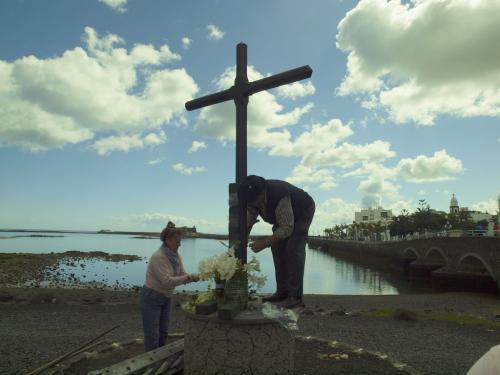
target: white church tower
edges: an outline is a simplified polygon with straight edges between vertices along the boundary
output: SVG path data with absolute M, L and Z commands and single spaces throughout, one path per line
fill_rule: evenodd
M 450 202 L 450 214 L 458 214 L 459 212 L 459 208 L 457 200 L 455 196 L 455 194 L 453 194 L 453 195 Z

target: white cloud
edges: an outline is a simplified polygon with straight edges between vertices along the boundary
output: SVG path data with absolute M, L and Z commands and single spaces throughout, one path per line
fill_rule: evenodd
M 362 145 L 351 144 L 346 142 L 337 147 L 327 148 L 310 154 L 305 157 L 304 163 L 308 165 L 327 166 L 337 166 L 345 168 L 352 166 L 357 163 L 370 161 L 379 162 L 383 161 L 394 156 L 395 152 L 390 149 L 391 143 L 379 140 L 374 141 L 374 142 Z
M 490 199 L 482 201 L 481 201 L 471 205 L 471 209 L 492 214 L 496 214 L 499 210 L 499 204 L 498 200 L 494 199 Z
M 207 172 L 207 168 L 202 166 L 193 167 L 189 167 L 185 165 L 182 163 L 178 163 L 172 166 L 172 168 L 176 171 L 184 175 L 190 175 L 197 173 Z
M 141 149 L 147 146 L 153 147 L 165 143 L 167 138 L 164 132 L 160 130 L 160 133 L 150 133 L 143 137 L 137 134 L 132 135 L 112 136 L 98 140 L 94 143 L 93 147 L 99 155 L 104 156 L 109 154 L 114 151 L 118 151 L 127 152 L 133 149 Z
M 206 226 L 210 226 L 211 222 L 207 220 L 191 218 L 179 215 L 172 214 L 168 213 L 145 213 L 141 214 L 132 214 L 119 218 L 119 221 L 124 223 L 141 225 L 144 224 L 154 224 L 158 225 L 158 232 L 170 221 L 176 224 L 177 227 L 188 226 L 188 227 L 205 225 Z
M 149 146 L 157 146 L 166 142 L 167 138 L 165 133 L 162 131 L 158 132 L 160 133 L 151 133 L 147 134 L 144 138 L 144 145 Z
M 182 37 L 181 41 L 182 41 L 183 48 L 187 50 L 191 45 L 193 41 L 188 37 Z
M 34 56 L 27 56 L 11 62 L 0 61 L 0 117 L 0 139 L 4 144 L 16 146 L 33 151 L 39 151 L 62 147 L 66 144 L 75 144 L 100 136 L 101 132 L 118 133 L 119 138 L 126 134 L 140 134 L 150 129 L 159 129 L 184 113 L 184 102 L 192 98 L 198 89 L 193 79 L 182 69 L 166 69 L 164 65 L 179 60 L 180 56 L 171 52 L 167 45 L 156 48 L 150 45 L 137 44 L 130 50 L 115 47 L 124 42 L 119 36 L 111 34 L 101 37 L 91 27 L 86 27 L 84 37 L 85 48 L 77 47 L 53 58 L 41 59 Z M 153 144 L 154 139 L 147 139 L 146 143 Z
M 297 107 L 288 112 L 283 112 L 283 107 L 276 101 L 276 96 L 264 91 L 251 96 L 248 107 L 247 126 L 248 146 L 259 148 L 271 147 L 289 140 L 290 134 L 284 127 L 296 124 L 304 114 L 310 111 L 314 105 L 309 103 L 301 107 Z M 200 113 L 195 128 L 202 134 L 223 141 L 235 139 L 235 110 L 233 101 L 229 101 L 212 106 L 203 108 Z M 218 90 L 226 89 L 234 85 L 235 67 L 230 67 L 215 81 Z M 264 77 L 249 65 L 247 74 L 250 82 Z
M 218 26 L 214 25 L 215 24 L 211 24 L 206 27 L 206 28 L 208 32 L 207 38 L 211 40 L 219 40 L 223 38 L 225 34 L 225 32 L 221 31 Z
M 433 156 L 429 157 L 422 155 L 420 155 L 413 159 L 404 158 L 400 160 L 396 168 L 397 171 L 406 181 L 419 183 L 422 182 L 431 182 L 451 180 L 454 179 L 454 174 L 462 173 L 464 169 L 461 161 L 448 155 L 446 150 L 435 151 Z
M 151 160 L 146 163 L 149 165 L 155 165 L 160 163 L 164 161 L 164 159 L 163 158 L 159 158 L 157 159 Z
M 359 94 L 368 96 L 368 100 L 363 100 L 364 106 L 385 108 L 396 123 L 412 121 L 422 125 L 432 125 L 437 115 L 446 114 L 462 117 L 479 116 L 500 116 L 500 50 L 496 47 L 500 34 L 500 23 L 497 16 L 500 12 L 500 2 L 488 0 L 467 1 L 463 0 L 420 0 L 409 2 L 378 0 L 360 0 L 338 25 L 337 46 L 347 54 L 347 74 L 337 91 L 339 95 Z
M 98 0 L 98 1 L 103 3 L 110 7 L 116 11 L 120 13 L 122 13 L 126 12 L 126 8 L 127 0 Z
M 361 181 L 358 187 L 358 191 L 363 194 L 362 201 L 362 207 L 373 207 L 377 206 L 382 205 L 383 198 L 387 198 L 394 201 L 400 199 L 400 195 L 399 192 L 400 186 L 384 178 L 371 175 L 365 180 Z
M 313 231 L 318 231 L 322 232 L 324 228 L 330 228 L 337 224 L 347 223 L 348 224 L 354 222 L 354 215 L 355 211 L 359 211 L 360 209 L 359 205 L 347 202 L 339 198 L 331 198 L 317 205 L 315 215 L 311 227 Z
M 398 177 L 395 168 L 390 168 L 385 166 L 379 162 L 363 161 L 360 167 L 352 170 L 342 175 L 342 177 L 355 177 L 366 178 L 358 185 L 358 191 L 363 194 L 361 201 L 362 207 L 371 207 L 383 205 L 384 198 L 394 201 L 401 198 L 399 192 L 400 186 L 390 181 Z
M 316 169 L 311 167 L 298 164 L 292 172 L 291 176 L 287 177 L 285 180 L 295 185 L 302 186 L 302 187 L 309 183 L 318 184 L 321 189 L 326 190 L 330 190 L 337 185 L 336 184 L 333 176 L 331 171 L 326 169 Z
M 348 125 L 343 125 L 341 121 L 337 119 L 332 119 L 326 125 L 318 124 L 313 124 L 308 132 L 306 131 L 301 134 L 293 141 L 288 139 L 273 146 L 270 151 L 270 155 L 289 156 L 302 156 L 320 153 L 325 150 L 333 148 L 342 140 L 353 134 L 353 132 Z
M 379 179 L 393 179 L 396 175 L 396 171 L 392 168 L 386 167 L 379 162 L 363 161 L 360 167 L 344 174 L 343 177 L 355 177 L 372 176 Z
M 305 83 L 295 82 L 294 83 L 278 87 L 277 89 L 278 95 L 283 96 L 281 97 L 288 98 L 294 100 L 301 97 L 314 94 L 316 89 L 310 80 Z
M 188 149 L 188 153 L 193 153 L 203 149 L 206 149 L 207 147 L 206 143 L 205 142 L 197 141 L 193 141 L 191 146 L 189 150 Z
M 422 189 L 418 191 L 417 194 L 418 195 L 422 196 L 426 196 L 427 194 L 428 193 L 424 190 Z
M 391 210 L 393 215 L 398 216 L 396 215 L 400 215 L 403 209 L 409 212 L 413 211 L 414 204 L 410 201 L 404 200 L 399 200 L 389 204 L 387 208 Z

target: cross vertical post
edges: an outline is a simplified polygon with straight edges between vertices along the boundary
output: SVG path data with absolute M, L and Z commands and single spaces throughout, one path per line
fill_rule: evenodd
M 247 46 L 243 43 L 237 44 L 236 69 L 236 75 L 234 89 L 234 100 L 236 108 L 236 183 L 238 187 L 247 176 L 247 108 L 249 100 L 248 95 L 244 92 L 248 85 L 247 68 Z M 246 264 L 247 260 L 246 246 L 247 242 L 247 219 L 246 212 L 247 208 L 245 202 L 238 202 L 237 234 L 234 237 L 230 232 L 230 240 L 232 236 L 238 243 L 236 254 L 243 264 Z
M 229 185 L 229 243 L 236 246 L 236 255 L 243 265 L 247 262 L 247 254 L 246 250 L 247 240 L 247 227 L 246 204 L 237 200 L 237 191 L 239 186 L 247 176 L 247 109 L 249 97 L 253 94 L 304 79 L 309 78 L 312 74 L 312 69 L 307 65 L 284 72 L 252 82 L 248 82 L 247 71 L 247 45 L 241 42 L 237 45 L 236 62 L 236 75 L 234 86 L 225 90 L 186 102 L 184 107 L 189 111 L 231 100 L 234 101 L 236 109 L 236 182 Z

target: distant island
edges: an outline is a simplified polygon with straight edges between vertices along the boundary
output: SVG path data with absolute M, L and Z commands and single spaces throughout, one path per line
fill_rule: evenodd
M 98 231 L 68 230 L 52 230 L 30 229 L 0 229 L 0 232 L 34 233 L 58 233 L 67 234 L 71 233 L 82 234 L 99 234 L 122 235 L 127 235 L 134 236 L 134 238 L 159 238 L 161 232 L 146 232 L 124 231 L 115 231 L 108 229 L 102 229 Z M 229 241 L 229 234 L 215 234 L 198 232 L 195 226 L 189 227 L 184 226 L 177 229 L 182 229 L 184 238 L 196 238 L 207 239 L 224 240 Z M 253 240 L 266 237 L 266 235 L 253 235 L 249 238 Z M 42 235 L 30 235 L 33 237 L 37 237 Z
M 184 226 L 182 227 L 177 227 L 177 229 L 180 229 L 184 238 L 200 238 L 209 239 L 228 240 L 229 236 L 226 234 L 213 234 L 198 232 L 195 226 L 191 227 Z M 96 232 L 99 234 L 107 234 L 130 235 L 135 236 L 135 238 L 150 238 L 152 237 L 159 238 L 161 232 L 142 232 L 120 231 L 114 231 L 107 229 L 103 229 Z

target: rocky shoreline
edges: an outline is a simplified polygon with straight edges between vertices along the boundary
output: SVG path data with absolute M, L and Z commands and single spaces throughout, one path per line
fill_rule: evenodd
M 60 253 L 37 254 L 27 253 L 0 253 L 0 286 L 53 287 L 97 287 L 102 288 L 105 284 L 97 282 L 86 282 L 77 278 L 73 273 L 64 273 L 59 270 L 60 265 L 64 264 L 68 266 L 84 268 L 86 261 L 131 262 L 143 259 L 137 255 L 117 254 L 111 254 L 99 251 L 84 252 L 80 251 L 68 251 Z

